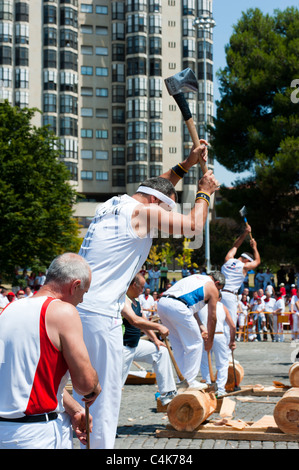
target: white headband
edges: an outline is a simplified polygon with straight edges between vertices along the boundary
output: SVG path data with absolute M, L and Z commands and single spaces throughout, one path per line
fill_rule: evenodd
M 254 261 L 250 256 L 245 253 L 242 253 L 241 256 L 242 257 L 246 259 L 247 259 L 252 262 L 253 261 Z
M 152 195 L 156 197 L 163 202 L 169 206 L 170 206 L 171 209 L 174 209 L 176 206 L 175 202 L 170 198 L 164 194 L 157 190 L 149 187 L 141 186 L 137 189 L 136 193 L 137 192 L 141 192 L 147 194 Z

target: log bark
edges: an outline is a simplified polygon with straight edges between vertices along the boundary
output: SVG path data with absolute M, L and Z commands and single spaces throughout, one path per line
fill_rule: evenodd
M 217 400 L 213 392 L 207 393 L 200 391 L 194 390 L 192 391 L 187 391 L 177 395 L 169 404 L 167 410 L 168 418 L 171 425 L 178 431 L 193 431 L 215 411 L 217 406 Z
M 291 434 L 298 435 L 299 433 L 299 388 L 292 388 L 287 391 L 275 406 L 273 415 L 276 423 L 280 430 L 287 434 Z
M 231 392 L 234 391 L 234 387 L 239 385 L 242 381 L 244 377 L 244 370 L 240 363 L 235 363 L 236 379 L 236 385 L 235 383 L 235 379 L 233 365 L 232 363 L 229 363 L 228 373 L 228 377 L 227 382 L 225 388 L 227 392 Z
M 299 387 L 299 362 L 296 362 L 290 367 L 289 372 L 289 377 L 290 383 L 292 387 Z

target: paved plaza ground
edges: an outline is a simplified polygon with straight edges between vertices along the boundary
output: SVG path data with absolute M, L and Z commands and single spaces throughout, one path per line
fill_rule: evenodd
M 200 439 L 156 438 L 156 430 L 165 429 L 168 422 L 167 413 L 157 413 L 155 395 L 158 385 L 125 385 L 122 396 L 122 400 L 118 426 L 118 435 L 115 445 L 115 453 L 120 452 L 120 456 L 123 450 L 146 450 L 150 452 L 171 451 L 177 451 L 192 452 L 198 449 L 299 449 L 299 442 L 291 442 L 247 441 Z M 285 342 L 277 343 L 268 342 L 238 343 L 234 356 L 244 368 L 244 377 L 241 385 L 250 385 L 261 384 L 265 386 L 272 386 L 274 380 L 289 385 L 289 369 L 294 360 L 294 354 L 299 348 L 299 344 L 292 342 L 290 336 L 285 335 Z M 276 397 L 268 398 L 269 404 L 266 397 L 255 397 L 254 403 L 236 400 L 234 419 L 240 419 L 246 421 L 256 421 L 266 415 L 273 415 L 275 404 L 280 398 Z M 80 448 L 75 438 L 73 448 Z M 216 414 L 212 414 L 213 419 L 220 416 Z M 148 365 L 140 363 L 146 368 L 151 369 Z

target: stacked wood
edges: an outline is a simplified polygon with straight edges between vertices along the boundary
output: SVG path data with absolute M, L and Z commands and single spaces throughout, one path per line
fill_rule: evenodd
M 299 362 L 296 362 L 290 367 L 289 372 L 289 377 L 290 383 L 292 387 L 299 387 Z
M 299 434 L 299 388 L 292 388 L 287 391 L 275 406 L 273 415 L 278 428 L 282 431 L 287 434 Z
M 215 412 L 217 405 L 217 400 L 213 392 L 207 393 L 197 390 L 182 392 L 172 399 L 167 408 L 167 413 L 169 421 L 173 428 L 179 431 L 193 431 L 213 413 Z
M 242 381 L 244 377 L 244 370 L 240 363 L 235 363 L 235 374 L 234 373 L 233 363 L 229 363 L 228 373 L 228 377 L 227 382 L 225 388 L 227 392 L 233 392 L 235 387 L 235 386 L 239 386 L 239 385 Z M 235 381 L 235 375 L 236 373 L 236 384 Z

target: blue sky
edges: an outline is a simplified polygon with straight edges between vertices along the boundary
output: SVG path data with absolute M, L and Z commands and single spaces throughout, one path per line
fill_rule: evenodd
M 218 89 L 218 83 L 215 75 L 217 70 L 226 66 L 225 53 L 225 45 L 229 43 L 229 39 L 233 32 L 233 27 L 241 17 L 243 11 L 246 11 L 250 8 L 259 8 L 263 13 L 272 15 L 275 9 L 283 10 L 289 7 L 293 6 L 298 8 L 298 1 L 284 0 L 213 0 L 213 17 L 216 23 L 214 30 L 214 47 L 213 51 L 214 57 L 214 95 L 215 101 L 220 99 L 220 95 Z M 215 175 L 221 184 L 228 186 L 238 178 L 248 175 L 248 173 L 239 174 L 231 173 L 221 166 L 215 161 Z

